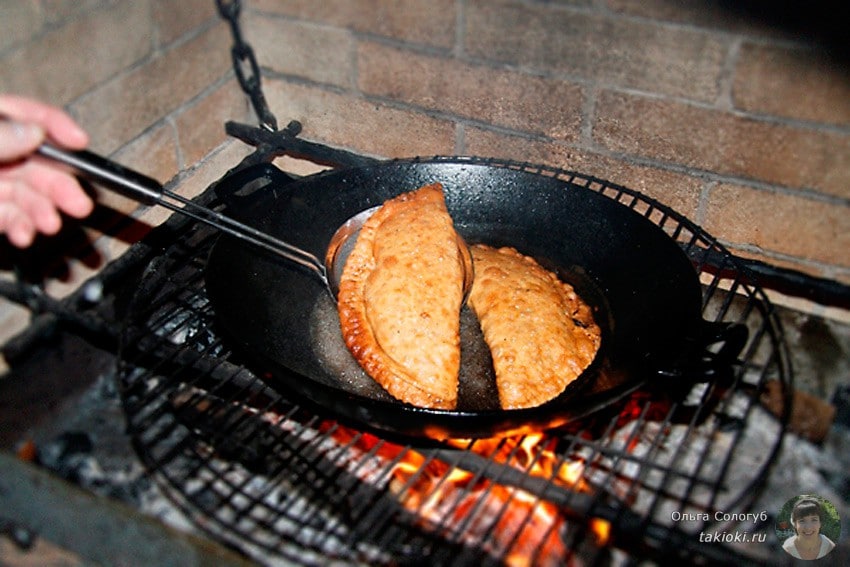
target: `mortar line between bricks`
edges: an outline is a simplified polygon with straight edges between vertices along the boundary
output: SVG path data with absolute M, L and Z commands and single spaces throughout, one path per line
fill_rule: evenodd
M 642 166 L 655 168 L 715 182 L 741 185 L 764 191 L 795 196 L 842 206 L 850 206 L 850 198 L 844 198 L 820 192 L 814 189 L 783 186 L 762 180 L 733 175 L 727 175 L 681 164 L 613 151 L 595 145 L 592 136 L 592 124 L 588 125 L 589 135 L 585 138 L 584 124 L 580 136 L 580 141 L 576 143 L 549 137 L 544 134 L 517 130 L 449 112 L 419 106 L 387 97 L 366 94 L 359 90 L 351 90 L 335 85 L 320 83 L 299 77 L 293 77 L 279 73 L 270 72 L 269 77 L 291 83 L 314 87 L 338 94 L 350 95 L 362 100 L 381 104 L 389 108 L 420 114 L 428 117 L 471 126 L 496 133 L 513 136 L 544 143 L 552 143 Z
M 694 221 L 701 226 L 705 221 L 709 203 L 710 195 L 712 188 L 716 187 L 718 183 L 716 181 L 706 180 L 700 187 L 700 191 L 696 208 Z
M 457 59 L 463 59 L 466 50 L 464 49 L 466 37 L 465 36 L 466 32 L 465 28 L 466 24 L 466 14 L 467 4 L 466 0 L 456 0 L 455 35 L 455 44 L 453 47 L 453 53 Z
M 581 87 L 594 87 L 598 91 L 607 91 L 659 101 L 677 103 L 762 123 L 843 135 L 850 135 L 850 126 L 811 121 L 750 111 L 735 107 L 731 95 L 731 84 L 727 94 L 720 89 L 718 95 L 713 101 L 708 101 L 662 93 L 658 93 L 602 81 L 593 77 L 585 77 L 575 74 L 539 69 L 532 66 L 511 64 L 512 63 L 465 55 L 456 57 L 443 53 L 423 52 L 415 50 L 417 54 L 437 57 L 447 61 L 532 77 L 565 82 Z M 727 81 L 731 83 L 731 76 Z

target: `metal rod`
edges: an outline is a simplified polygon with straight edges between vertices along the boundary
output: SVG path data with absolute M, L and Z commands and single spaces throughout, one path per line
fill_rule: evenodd
M 161 197 L 157 204 L 206 224 L 224 232 L 242 241 L 250 243 L 314 271 L 327 285 L 327 274 L 324 265 L 315 255 L 274 237 L 266 233 L 192 201 L 173 192 L 164 189 Z M 171 199 L 177 203 L 165 200 Z
M 220 213 L 192 201 L 164 188 L 158 181 L 122 166 L 111 160 L 88 151 L 69 151 L 44 143 L 37 152 L 44 157 L 71 167 L 73 171 L 118 193 L 144 204 L 159 205 L 220 230 L 240 240 L 254 245 L 313 271 L 328 285 L 328 275 L 324 264 L 315 255 Z

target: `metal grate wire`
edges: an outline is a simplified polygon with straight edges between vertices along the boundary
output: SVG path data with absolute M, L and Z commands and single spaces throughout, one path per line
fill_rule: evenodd
M 691 259 L 703 282 L 703 317 L 709 320 L 745 323 L 751 334 L 729 384 L 711 384 L 664 403 L 642 389 L 620 404 L 560 430 L 546 433 L 525 448 L 531 437 L 436 444 L 389 438 L 349 427 L 264 385 L 216 335 L 213 311 L 204 291 L 203 266 L 216 235 L 208 229 L 190 224 L 149 265 L 135 295 L 122 339 L 120 374 L 123 404 L 136 450 L 164 491 L 198 528 L 263 563 L 325 564 L 330 557 L 343 562 L 395 563 L 426 559 L 432 564 L 502 564 L 530 540 L 532 548 L 522 551 L 536 563 L 561 562 L 577 554 L 590 563 L 604 561 L 617 548 L 634 557 L 692 556 L 720 551 L 696 544 L 696 534 L 717 524 L 717 513 L 744 511 L 772 464 L 784 436 L 785 421 L 764 412 L 757 395 L 768 379 L 789 386 L 791 372 L 781 329 L 769 300 L 724 247 L 685 217 L 647 196 L 602 180 L 549 167 L 494 160 L 440 157 L 519 169 L 562 179 L 570 188 L 594 190 L 647 217 L 674 239 Z M 600 522 L 611 527 L 608 541 L 593 531 Z M 682 513 L 705 519 L 683 524 L 672 520 Z M 579 471 L 569 482 L 557 477 L 560 470 Z M 548 473 L 535 472 L 544 458 L 550 461 Z M 461 516 L 451 510 L 452 503 L 464 506 Z M 451 511 L 434 513 L 432 508 L 445 504 Z M 428 493 L 418 493 L 429 474 Z M 451 485 L 460 473 L 464 482 Z

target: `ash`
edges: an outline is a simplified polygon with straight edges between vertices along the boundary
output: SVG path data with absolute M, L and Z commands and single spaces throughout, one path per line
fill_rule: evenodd
M 352 558 L 351 535 L 333 510 L 321 508 L 294 483 L 256 474 L 230 462 L 213 458 L 186 488 L 196 502 L 207 500 L 206 510 L 213 510 L 212 520 L 187 517 L 173 502 L 167 491 L 148 476 L 125 434 L 124 416 L 113 376 L 104 375 L 54 422 L 54 435 L 38 443 L 38 460 L 47 468 L 97 494 L 120 500 L 180 531 L 210 536 L 229 543 L 266 566 L 291 564 L 288 560 L 269 554 L 267 546 L 292 547 L 290 551 L 298 562 L 320 564 L 333 557 L 380 563 L 381 553 L 375 549 L 358 549 Z M 689 433 L 686 426 L 661 427 L 657 422 L 629 423 L 614 434 L 611 443 L 622 447 L 637 439 L 631 459 L 609 464 L 619 472 L 615 493 L 627 500 L 636 512 L 651 512 L 655 521 L 670 525 L 679 499 L 694 503 L 693 511 L 709 505 L 720 512 L 739 512 L 743 510 L 736 500 L 742 488 L 750 483 L 753 469 L 764 464 L 764 450 L 776 438 L 778 425 L 772 414 L 756 406 L 749 414 L 743 432 L 716 432 L 711 422 Z M 745 509 L 755 513 L 767 512 L 768 521 L 736 527 L 679 522 L 677 527 L 694 532 L 739 529 L 768 534 L 765 541 L 741 546 L 744 553 L 766 559 L 782 552 L 772 527 L 777 513 L 788 499 L 802 492 L 817 494 L 835 504 L 841 518 L 850 518 L 850 506 L 846 499 L 850 482 L 850 430 L 837 424 L 821 446 L 787 432 L 777 459 L 755 501 Z M 684 471 L 710 479 L 724 463 L 731 443 L 736 445 L 719 497 L 712 503 L 707 493 L 676 476 L 666 477 L 667 467 L 682 470 L 682 463 L 702 462 L 701 469 Z M 325 438 L 317 447 L 321 453 L 334 455 L 334 460 L 371 484 L 382 484 L 385 469 L 365 467 L 359 456 Z M 266 412 L 259 417 L 270 424 L 296 433 L 305 443 L 324 438 L 321 433 Z M 237 540 L 217 523 L 242 522 L 242 531 L 254 534 L 253 541 Z M 605 467 L 588 467 L 588 481 L 612 479 Z M 647 458 L 653 462 L 650 472 L 639 479 Z M 316 549 L 318 540 L 321 551 L 305 551 L 300 543 Z M 240 487 L 240 498 L 232 498 L 233 486 Z M 660 502 L 656 492 L 660 486 L 665 493 Z M 642 487 L 635 494 L 635 478 Z M 273 514 L 285 508 L 286 514 Z
M 755 471 L 762 470 L 771 459 L 770 453 L 781 433 L 781 426 L 774 415 L 742 393 L 736 393 L 722 414 L 714 415 L 698 427 L 654 422 L 631 422 L 614 432 L 606 442 L 611 450 L 624 452 L 619 457 L 605 456 L 591 460 L 589 450 L 585 477 L 591 485 L 608 491 L 636 512 L 650 518 L 653 522 L 687 532 L 696 537 L 722 533 L 750 534 L 755 541 L 708 545 L 727 545 L 750 557 L 765 561 L 786 558 L 774 528 L 777 515 L 788 500 L 802 494 L 814 494 L 831 502 L 842 519 L 850 518 L 850 429 L 836 423 L 823 443 L 818 445 L 787 431 L 763 483 L 753 487 Z M 845 529 L 838 548 L 850 549 L 850 540 Z M 745 418 L 728 425 L 730 416 Z
M 589 483 L 609 489 L 633 509 L 664 525 L 673 525 L 694 535 L 736 529 L 767 534 L 766 540 L 737 546 L 744 554 L 768 560 L 783 555 L 773 528 L 777 514 L 787 500 L 801 493 L 816 494 L 832 502 L 843 520 L 850 520 L 850 429 L 837 423 L 819 446 L 788 432 L 765 483 L 749 492 L 754 471 L 763 468 L 780 431 L 775 417 L 740 393 L 728 405 L 723 416 L 714 415 L 698 428 L 649 422 L 628 424 L 611 436 L 611 449 L 630 447 L 631 457 L 594 463 L 585 472 Z M 379 563 L 386 559 L 377 549 L 364 545 L 352 550 L 352 532 L 333 510 L 319 504 L 295 482 L 257 474 L 229 461 L 214 458 L 185 487 L 192 504 L 205 503 L 188 518 L 158 477 L 149 476 L 131 445 L 125 429 L 125 417 L 115 385 L 116 377 L 107 373 L 56 417 L 49 430 L 36 439 L 39 463 L 94 493 L 126 502 L 138 510 L 184 532 L 210 536 L 234 546 L 256 561 L 268 565 L 299 563 L 326 564 L 334 558 L 344 561 Z M 359 455 L 332 443 L 321 442 L 317 450 L 378 489 L 386 483 L 384 463 L 360 460 Z M 215 345 L 215 339 L 187 316 L 175 318 L 160 334 L 176 345 Z M 768 517 L 765 521 L 740 523 L 675 521 L 674 512 L 708 510 L 732 513 L 749 512 Z M 306 444 L 322 435 L 296 422 L 290 423 L 276 415 L 259 414 L 268 423 L 295 433 Z M 328 340 L 318 340 L 316 344 L 340 347 L 323 353 L 322 361 L 333 367 L 351 363 L 345 348 Z M 321 338 L 336 330 L 338 323 L 331 317 L 313 329 Z M 240 538 L 225 526 L 239 524 L 239 533 L 251 533 L 251 539 Z M 719 476 L 723 478 L 719 492 L 709 484 Z M 714 420 L 722 418 L 734 426 L 718 425 Z M 233 486 L 240 487 L 240 496 L 233 498 Z M 350 379 L 355 383 L 359 376 L 353 368 Z M 838 545 L 850 546 L 846 534 Z M 207 304 L 197 303 L 192 308 L 205 309 Z
M 58 475 L 95 494 L 120 501 L 182 532 L 227 542 L 263 565 L 292 565 L 295 557 L 299 564 L 327 565 L 328 558 L 351 556 L 350 538 L 343 523 L 330 511 L 317 506 L 308 495 L 300 494 L 297 485 L 257 474 L 229 461 L 213 458 L 185 486 L 186 495 L 206 513 L 189 517 L 174 500 L 173 489 L 150 475 L 136 454 L 126 433 L 125 418 L 113 375 L 103 375 L 78 399 L 58 413 L 47 431 L 37 432 L 37 463 Z M 364 548 L 356 552 L 358 557 L 377 561 L 382 557 L 380 551 Z M 238 532 L 251 534 L 251 539 L 235 538 L 231 530 L 219 526 L 238 525 Z M 319 434 L 311 430 L 298 425 L 305 441 Z M 290 427 L 275 416 L 263 416 L 283 427 Z M 320 538 L 320 551 L 311 551 L 300 544 L 315 546 Z M 339 448 L 335 445 L 322 447 L 326 452 Z M 234 487 L 239 487 L 239 494 L 234 497 Z
M 196 531 L 181 512 L 174 507 L 151 478 L 137 456 L 126 433 L 125 418 L 117 390 L 115 375 L 106 374 L 99 377 L 92 387 L 59 412 L 47 431 L 36 432 L 37 462 L 62 477 L 98 495 L 124 502 L 146 514 L 186 532 Z

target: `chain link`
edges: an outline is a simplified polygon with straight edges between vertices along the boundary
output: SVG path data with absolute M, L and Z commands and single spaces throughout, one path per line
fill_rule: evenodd
M 270 110 L 262 90 L 260 69 L 253 49 L 244 39 L 240 28 L 239 19 L 241 8 L 240 0 L 227 1 L 223 0 L 216 0 L 217 7 L 220 15 L 229 24 L 234 43 L 231 49 L 231 54 L 234 70 L 238 81 L 242 89 L 250 98 L 253 107 L 262 127 L 271 132 L 278 131 L 277 120 Z

